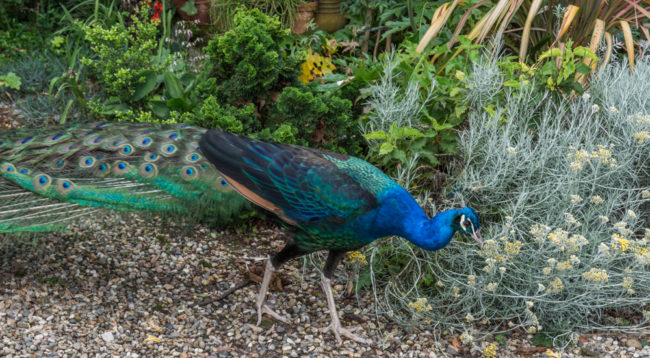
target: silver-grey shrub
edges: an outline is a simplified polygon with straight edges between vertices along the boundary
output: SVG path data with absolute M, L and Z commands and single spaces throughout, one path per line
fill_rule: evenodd
M 491 81 L 483 75 L 470 77 L 468 98 L 476 99 L 465 130 L 459 135 L 460 170 L 449 188 L 463 188 L 444 206 L 456 208 L 461 201 L 478 210 L 484 222 L 481 230 L 486 244 L 480 250 L 472 240 L 457 238 L 444 250 L 432 254 L 418 250 L 398 239 L 371 247 L 367 253 L 378 311 L 406 323 L 427 324 L 436 328 L 466 331 L 463 337 L 468 341 L 471 335 L 522 328 L 531 333 L 548 332 L 556 337 L 579 329 L 604 328 L 618 330 L 638 330 L 650 326 L 650 139 L 650 58 L 639 58 L 633 75 L 624 62 L 610 65 L 592 85 L 586 95 L 558 103 L 547 98 L 540 102 L 539 95 L 527 90 L 482 91 L 480 81 Z M 641 321 L 623 324 L 608 320 L 608 311 L 631 313 Z M 505 104 L 490 114 L 480 108 L 498 93 L 506 96 Z M 404 265 L 398 273 L 377 275 L 377 270 L 384 270 L 386 258 Z M 474 96 L 472 88 L 481 93 Z

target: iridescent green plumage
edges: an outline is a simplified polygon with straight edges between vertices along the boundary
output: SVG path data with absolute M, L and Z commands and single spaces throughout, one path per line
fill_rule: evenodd
M 237 194 L 203 157 L 198 147 L 198 141 L 205 129 L 185 125 L 165 125 L 122 123 L 102 123 L 53 128 L 40 132 L 34 130 L 0 133 L 0 232 L 47 231 L 62 229 L 73 218 L 93 214 L 97 208 L 137 211 L 180 213 L 196 216 L 208 216 L 219 221 L 225 221 L 240 212 L 246 201 Z

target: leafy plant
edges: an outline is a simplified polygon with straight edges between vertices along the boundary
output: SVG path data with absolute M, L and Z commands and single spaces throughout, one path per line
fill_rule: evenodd
M 20 90 L 22 83 L 21 78 L 14 73 L 13 72 L 9 72 L 9 73 L 2 75 L 0 75 L 0 89 L 4 87 L 16 90 Z

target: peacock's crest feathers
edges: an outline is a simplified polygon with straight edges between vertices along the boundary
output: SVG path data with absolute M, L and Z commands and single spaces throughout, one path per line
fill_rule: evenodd
M 211 215 L 225 220 L 240 210 L 246 201 L 235 193 L 200 152 L 198 141 L 206 129 L 185 125 L 164 125 L 121 123 L 99 123 L 55 128 L 39 133 L 32 130 L 0 134 L 0 232 L 55 230 L 73 217 L 94 213 L 95 208 L 126 210 L 166 211 L 204 214 L 209 210 Z

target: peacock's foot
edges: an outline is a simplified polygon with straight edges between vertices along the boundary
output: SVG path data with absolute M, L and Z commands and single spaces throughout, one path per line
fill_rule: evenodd
M 280 315 L 271 309 L 268 305 L 264 304 L 262 305 L 257 307 L 258 319 L 257 323 L 258 327 L 261 324 L 262 320 L 262 315 L 265 313 L 279 321 L 280 321 L 286 324 L 291 324 L 290 320 Z
M 361 337 L 351 332 L 355 331 L 360 327 L 355 327 L 348 329 L 341 327 L 339 323 L 333 321 L 330 325 L 326 327 L 321 329 L 322 332 L 332 331 L 334 334 L 339 344 L 342 343 L 341 335 L 342 335 L 359 343 L 364 344 L 368 344 L 372 343 L 372 341 Z

